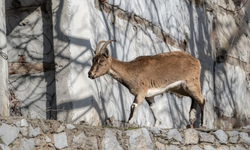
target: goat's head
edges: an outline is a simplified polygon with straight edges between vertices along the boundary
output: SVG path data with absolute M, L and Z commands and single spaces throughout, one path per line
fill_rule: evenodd
M 111 57 L 110 57 L 108 49 L 105 47 L 111 42 L 116 40 L 110 40 L 108 41 L 100 41 L 97 45 L 95 52 L 95 54 L 92 60 L 92 65 L 88 73 L 88 77 L 92 79 L 94 79 L 103 75 L 107 73 L 108 73 L 109 70 L 111 65 Z M 102 47 L 100 51 L 99 52 L 99 48 L 102 43 L 105 43 Z

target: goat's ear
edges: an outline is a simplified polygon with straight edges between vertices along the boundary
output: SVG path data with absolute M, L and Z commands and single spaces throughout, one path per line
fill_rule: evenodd
M 96 50 L 92 48 L 91 49 L 94 54 L 96 54 Z
M 103 54 L 107 59 L 109 56 L 109 52 L 107 48 L 106 47 Z

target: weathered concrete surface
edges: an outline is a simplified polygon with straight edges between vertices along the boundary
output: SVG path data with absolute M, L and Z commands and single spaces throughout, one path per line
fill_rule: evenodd
M 0 19 L 1 17 L 0 26 L 0 64 L 0 86 L 1 84 L 0 93 L 0 115 L 3 116 L 9 116 L 9 101 L 8 84 L 8 76 L 7 72 L 8 69 L 7 64 L 7 60 L 6 60 L 3 58 L 7 56 L 7 49 L 6 30 L 6 24 L 5 15 L 6 17 L 5 8 L 5 1 L 1 1 L 0 4 Z
M 70 95 L 71 87 L 70 81 L 71 77 L 69 75 L 71 71 L 70 70 L 70 59 L 72 59 L 70 56 L 69 46 L 70 40 L 70 30 L 71 32 L 70 25 L 70 21 L 71 23 L 70 16 L 70 2 L 69 0 L 63 1 L 57 0 L 53 0 L 52 5 L 52 11 L 53 33 L 53 38 L 55 62 L 55 70 L 56 74 L 55 76 L 56 96 L 57 118 L 58 120 L 65 121 L 74 121 L 73 119 L 73 115 L 72 111 L 73 107 L 72 103 L 73 99 Z
M 52 0 L 52 8 L 48 13 L 52 16 L 53 32 L 49 32 L 53 39 L 52 43 L 45 43 L 45 45 L 52 45 L 55 58 L 49 57 L 43 60 L 55 60 L 55 73 L 44 74 L 50 78 L 55 77 L 55 85 L 46 89 L 39 89 L 36 84 L 29 86 L 25 91 L 18 94 L 21 99 L 25 99 L 25 93 L 31 94 L 40 92 L 47 93 L 41 97 L 26 101 L 29 107 L 23 107 L 23 114 L 35 118 L 48 118 L 48 112 L 56 114 L 57 120 L 79 123 L 85 122 L 92 126 L 105 125 L 105 120 L 112 117 L 116 121 L 127 121 L 133 97 L 126 88 L 107 75 L 94 80 L 88 78 L 87 73 L 91 65 L 92 51 L 100 40 L 116 39 L 117 43 L 111 43 L 108 47 L 112 56 L 123 61 L 129 61 L 141 55 L 152 55 L 164 52 L 183 50 L 200 60 L 201 64 L 201 81 L 202 93 L 206 102 L 205 109 L 204 122 L 205 128 L 228 128 L 241 127 L 249 124 L 250 88 L 249 61 L 249 23 L 249 4 L 228 0 L 208 0 L 204 2 L 191 0 L 187 1 L 179 0 L 174 1 L 158 0 L 147 0 L 143 2 L 133 1 L 109 0 L 104 4 L 99 4 L 97 0 L 84 1 L 80 0 L 70 0 L 64 1 Z M 173 94 L 167 93 L 155 98 L 156 102 L 153 108 L 156 117 L 155 121 L 147 102 L 143 102 L 138 108 L 134 117 L 134 123 L 140 126 L 152 126 L 164 128 L 185 128 L 189 121 L 190 97 L 179 97 Z M 29 11 L 21 14 L 28 17 L 22 17 L 16 20 L 19 24 L 13 31 L 18 31 L 26 25 L 34 25 L 33 20 L 48 8 L 41 9 L 36 7 L 32 8 L 36 10 Z M 22 78 L 28 82 L 22 82 L 16 77 L 9 78 L 17 83 L 13 86 L 21 89 L 39 78 L 43 87 L 48 86 L 51 80 L 42 78 L 43 74 L 31 75 L 32 79 Z M 40 24 L 46 23 L 46 14 L 43 19 L 38 20 L 38 25 L 32 30 L 24 28 L 21 33 L 29 31 L 35 34 L 41 34 Z M 29 45 L 21 51 L 14 51 L 16 47 L 12 45 L 10 53 L 14 61 L 17 57 L 18 52 L 27 54 L 25 50 L 32 50 Z M 44 1 L 35 2 L 31 0 L 27 3 L 20 2 L 24 6 L 40 6 Z M 30 42 L 40 49 L 42 43 L 34 41 Z M 56 98 L 56 104 L 51 105 L 49 98 Z M 6 8 L 13 7 L 9 0 Z M 20 44 L 13 38 L 9 38 L 14 43 Z M 21 38 L 21 43 L 26 42 L 27 38 Z M 42 55 L 33 55 L 41 59 Z M 64 127 L 57 131 L 66 130 Z M 13 36 L 19 33 L 12 32 Z M 120 122 L 119 127 L 125 124 Z M 56 92 L 51 92 L 54 87 Z M 39 41 L 43 41 L 39 35 Z M 32 60 L 28 56 L 26 60 Z
M 103 6 L 99 6 L 97 1 L 80 2 L 78 1 L 69 1 L 72 10 L 70 26 L 71 31 L 71 59 L 76 61 L 71 62 L 70 84 L 72 89 L 71 94 L 73 102 L 73 121 L 80 122 L 81 119 L 92 125 L 101 125 L 106 118 L 113 117 L 117 120 L 121 120 L 126 121 L 130 112 L 130 106 L 133 100 L 133 96 L 129 93 L 127 89 L 108 76 L 101 77 L 93 81 L 87 78 L 87 73 L 91 63 L 92 54 L 91 49 L 95 47 L 97 42 L 101 40 L 116 39 L 117 43 L 111 43 L 108 47 L 113 57 L 123 61 L 129 61 L 140 55 L 147 55 L 177 50 L 182 50 L 162 41 L 156 33 L 144 21 L 143 25 L 143 19 L 148 20 L 154 25 L 161 27 L 163 31 L 177 40 L 182 41 L 186 40 L 187 46 L 185 50 L 200 60 L 202 65 L 201 78 L 202 93 L 206 101 L 204 125 L 208 128 L 216 128 L 214 127 L 228 128 L 237 127 L 236 122 L 241 121 L 240 127 L 246 125 L 249 115 L 246 107 L 250 107 L 249 100 L 249 80 L 245 80 L 248 76 L 246 69 L 232 60 L 224 62 L 220 64 L 216 62 L 217 53 L 223 46 L 223 40 L 227 41 L 219 35 L 223 35 L 224 30 L 230 31 L 238 29 L 233 15 L 227 13 L 220 7 L 221 3 L 216 1 L 207 1 L 209 8 L 204 9 L 203 5 L 185 1 L 148 1 L 144 3 L 135 1 L 128 2 L 124 1 L 114 1 L 110 0 Z M 147 103 L 143 103 L 136 111 L 134 119 L 134 123 L 143 126 L 153 126 L 166 128 L 179 127 L 184 128 L 188 123 L 188 114 L 190 106 L 190 99 L 186 97 L 179 98 L 171 94 L 165 94 L 161 96 L 157 96 L 154 111 L 157 114 L 155 122 Z M 241 43 L 249 44 L 249 37 L 242 37 L 239 39 L 240 48 L 236 46 L 238 50 L 230 49 L 230 56 L 240 57 L 240 62 L 248 63 L 249 53 Z M 137 25 L 133 19 L 129 20 L 119 16 L 119 13 L 123 10 L 127 12 L 129 18 L 130 14 L 135 14 L 140 17 Z M 233 21 L 233 25 L 228 28 L 233 30 L 227 30 L 226 24 Z M 242 10 L 243 14 L 247 10 L 246 5 Z M 112 14 L 112 6 L 116 11 Z M 84 22 L 78 19 L 84 17 Z M 83 45 L 78 42 L 80 38 Z M 230 5 L 234 5 L 231 0 Z M 213 9 L 213 13 L 208 10 Z M 87 11 L 79 12 L 83 9 Z M 232 119 L 225 119 L 227 117 Z
M 52 21 L 51 14 L 51 5 L 49 1 L 41 0 L 38 1 L 34 0 L 21 1 L 9 0 L 6 3 L 7 37 L 7 49 L 9 58 L 8 63 L 21 63 L 20 66 L 26 66 L 21 64 L 28 64 L 26 65 L 37 63 L 41 64 L 45 63 L 49 64 L 54 62 L 53 41 Z M 36 72 L 30 73 L 21 73 L 9 75 L 9 89 L 13 91 L 13 95 L 10 95 L 11 99 L 11 107 L 20 107 L 21 109 L 20 115 L 26 116 L 31 118 L 56 119 L 55 112 L 55 81 L 54 83 L 55 74 L 54 70 L 44 70 L 42 68 Z M 15 112 L 11 115 L 17 115 Z
M 11 143 L 5 143 L 4 136 L 1 136 L 0 147 L 4 150 L 26 150 L 39 149 L 54 150 L 58 149 L 67 150 L 79 149 L 98 150 L 133 150 L 137 149 L 158 150 L 201 150 L 203 149 L 208 150 L 221 149 L 223 150 L 228 149 L 246 150 L 250 148 L 249 141 L 250 138 L 248 134 L 250 130 L 239 129 L 223 131 L 226 133 L 230 132 L 234 133 L 238 132 L 240 136 L 240 140 L 236 141 L 236 143 L 230 143 L 230 139 L 225 140 L 226 145 L 222 143 L 216 137 L 213 142 L 203 141 L 204 137 L 198 136 L 198 132 L 203 135 L 215 132 L 220 132 L 223 130 L 219 130 L 189 129 L 165 129 L 157 128 L 159 132 L 155 132 L 149 128 L 134 128 L 130 127 L 118 128 L 110 126 L 102 127 L 87 126 L 86 124 L 78 125 L 80 124 L 71 124 L 76 127 L 72 129 L 65 129 L 58 133 L 57 132 L 57 127 L 62 126 L 66 127 L 67 123 L 49 120 L 28 119 L 19 117 L 0 117 L 0 133 L 2 133 L 1 129 L 7 126 L 20 130 L 23 128 L 29 129 L 31 125 L 33 129 L 40 128 L 41 130 L 40 134 L 35 137 L 24 136 L 19 132 L 14 136 L 9 132 L 11 136 L 15 137 Z M 173 139 L 168 139 L 165 133 L 170 133 L 180 133 L 182 139 L 186 139 L 181 142 Z M 26 119 L 28 126 L 21 127 L 18 123 L 22 119 Z M 43 130 L 44 126 L 48 126 L 48 130 Z M 187 138 L 191 139 L 187 143 Z

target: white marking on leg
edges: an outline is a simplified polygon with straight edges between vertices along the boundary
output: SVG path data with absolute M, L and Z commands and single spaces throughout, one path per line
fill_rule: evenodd
M 135 108 L 139 105 L 136 103 L 131 104 L 134 105 L 134 109 Z

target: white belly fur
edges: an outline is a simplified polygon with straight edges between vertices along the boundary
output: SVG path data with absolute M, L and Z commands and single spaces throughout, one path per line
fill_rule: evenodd
M 148 91 L 146 97 L 150 97 L 161 94 L 169 90 L 169 89 L 176 88 L 174 87 L 178 88 L 181 84 L 185 82 L 186 81 L 181 80 L 179 81 L 177 81 L 166 86 L 167 87 L 159 88 L 154 88 L 148 89 Z

